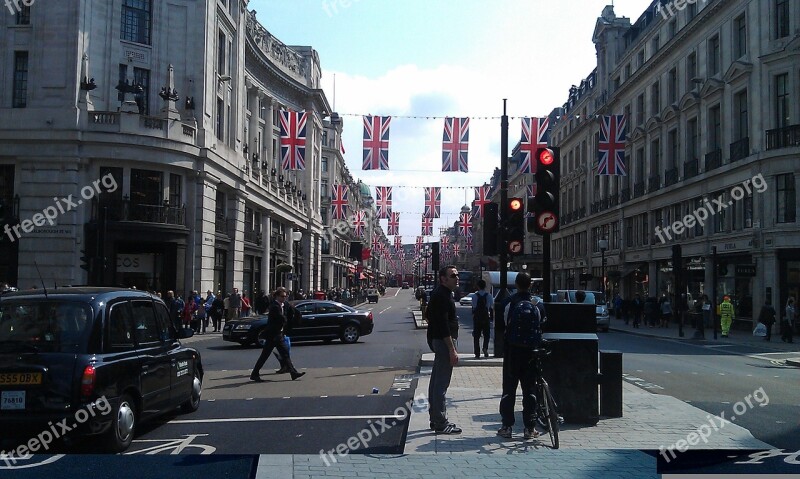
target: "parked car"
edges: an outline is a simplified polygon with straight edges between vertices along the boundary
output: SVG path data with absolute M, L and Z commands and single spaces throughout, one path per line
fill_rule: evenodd
M 409 287 L 410 287 L 408 282 L 403 282 L 402 285 L 402 289 L 409 289 Z
M 371 290 L 367 290 L 367 299 L 368 303 L 378 303 L 379 297 L 380 296 L 378 290 L 374 289 L 369 289 Z
M 0 427 L 4 438 L 28 439 L 65 419 L 74 423 L 78 416 L 90 416 L 69 433 L 69 438 L 79 435 L 101 436 L 101 445 L 111 451 L 120 452 L 128 448 L 141 422 L 172 411 L 179 407 L 188 412 L 198 410 L 204 372 L 198 350 L 181 345 L 179 339 L 191 337 L 193 333 L 189 328 L 176 331 L 163 300 L 146 292 L 117 288 L 61 288 L 51 291 L 38 290 L 4 294 L 0 298 Z
M 597 291 L 585 291 L 586 297 L 584 303 L 595 304 L 596 308 L 596 317 L 597 327 L 606 333 L 609 329 L 610 323 L 610 318 L 604 293 Z M 577 290 L 558 290 L 555 296 L 554 300 L 558 302 L 563 302 L 576 303 L 575 294 Z
M 476 293 L 470 293 L 465 296 L 464 296 L 460 299 L 459 300 L 459 304 L 463 306 L 470 306 L 472 305 L 472 301 L 473 295 L 474 297 Z
M 301 313 L 300 323 L 292 328 L 289 335 L 293 341 L 306 340 L 323 340 L 330 341 L 337 338 L 341 339 L 343 343 L 355 343 L 361 337 L 372 333 L 374 325 L 372 312 L 359 311 L 353 308 L 334 301 L 306 300 L 289 302 Z M 268 319 L 267 315 L 258 316 L 227 321 L 223 329 L 223 340 L 239 343 L 244 346 L 254 344 L 259 341 L 259 336 L 266 326 Z

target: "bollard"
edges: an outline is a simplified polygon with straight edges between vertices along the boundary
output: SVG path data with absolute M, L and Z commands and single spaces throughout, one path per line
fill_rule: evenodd
M 608 417 L 622 417 L 623 392 L 622 391 L 622 352 L 618 351 L 600 351 L 599 356 L 599 362 L 601 378 L 600 385 L 600 415 Z

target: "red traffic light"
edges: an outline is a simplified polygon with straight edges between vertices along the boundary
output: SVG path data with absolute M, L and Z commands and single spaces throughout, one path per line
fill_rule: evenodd
M 547 166 L 551 165 L 554 161 L 554 157 L 552 149 L 547 148 L 543 148 L 539 150 L 539 162 L 543 165 Z
M 523 205 L 521 199 L 517 198 L 511 198 L 509 202 L 509 207 L 510 211 L 517 211 L 521 209 Z

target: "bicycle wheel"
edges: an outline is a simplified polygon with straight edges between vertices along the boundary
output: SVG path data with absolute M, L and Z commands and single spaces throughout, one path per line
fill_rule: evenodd
M 543 379 L 540 398 L 540 402 L 542 405 L 540 409 L 541 413 L 544 417 L 542 419 L 547 426 L 546 428 L 551 440 L 552 446 L 555 450 L 559 448 L 559 420 L 554 399 L 550 391 L 548 384 Z

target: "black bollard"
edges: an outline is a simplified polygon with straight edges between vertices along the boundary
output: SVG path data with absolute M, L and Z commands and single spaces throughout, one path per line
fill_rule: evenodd
M 623 416 L 622 409 L 623 402 L 622 379 L 622 352 L 618 351 L 599 351 L 599 363 L 601 379 L 600 384 L 600 415 L 614 418 Z

